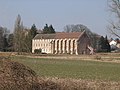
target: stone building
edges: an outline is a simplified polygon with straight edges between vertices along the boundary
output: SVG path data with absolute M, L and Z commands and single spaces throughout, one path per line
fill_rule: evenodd
M 34 50 L 37 49 L 41 49 L 42 51 L 42 53 L 60 54 L 77 54 L 75 55 L 82 54 L 89 54 L 90 52 L 90 39 L 86 33 L 85 31 L 81 32 L 73 32 L 69 33 L 61 32 L 53 34 L 38 34 L 33 38 L 32 43 L 32 53 L 34 53 Z

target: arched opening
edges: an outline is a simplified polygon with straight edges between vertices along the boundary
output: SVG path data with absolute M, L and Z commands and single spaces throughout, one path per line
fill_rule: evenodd
M 63 40 L 62 39 L 60 45 L 61 43 L 60 47 L 61 53 L 63 53 L 63 48 L 62 50 L 63 46 Z
M 73 54 L 75 54 L 75 40 L 73 40 Z
M 54 55 L 55 53 L 55 40 L 53 40 L 52 43 L 52 50 L 54 51 L 52 51 Z
M 67 40 L 65 40 L 64 45 L 65 45 L 64 50 L 65 52 L 63 53 L 67 53 Z
M 71 52 L 71 40 L 69 40 L 69 44 L 68 51 L 69 55 Z
M 56 54 L 60 53 L 59 52 L 59 40 L 57 40 L 57 49 Z

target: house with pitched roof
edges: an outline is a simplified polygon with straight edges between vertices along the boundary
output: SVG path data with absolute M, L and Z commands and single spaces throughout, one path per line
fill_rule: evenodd
M 81 32 L 72 32 L 68 33 L 64 32 L 59 32 L 52 34 L 38 34 L 33 38 L 32 43 L 32 53 L 34 53 L 35 49 L 41 49 L 42 51 L 42 53 L 60 54 L 77 54 L 75 55 L 82 54 L 89 54 L 93 50 L 89 50 L 91 49 L 90 44 L 90 39 L 88 35 L 87 35 L 85 31 Z

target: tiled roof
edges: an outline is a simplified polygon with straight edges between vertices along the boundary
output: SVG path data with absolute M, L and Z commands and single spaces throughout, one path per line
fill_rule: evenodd
M 68 33 L 62 32 L 58 32 L 54 34 L 38 34 L 33 38 L 36 39 L 66 39 L 64 38 L 69 39 L 76 38 L 76 39 L 80 37 L 81 36 L 83 32 L 72 32 Z

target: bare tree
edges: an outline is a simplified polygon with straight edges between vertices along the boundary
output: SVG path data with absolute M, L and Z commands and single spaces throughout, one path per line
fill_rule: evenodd
M 24 45 L 23 47 L 24 43 L 24 34 L 25 36 L 24 31 L 23 23 L 21 22 L 21 18 L 19 14 L 18 16 L 15 23 L 14 36 L 14 47 L 15 51 L 19 53 L 22 52 Z
M 67 25 L 64 27 L 64 31 L 62 32 L 69 32 L 67 33 L 72 32 L 81 32 L 86 31 L 87 34 L 91 40 L 91 44 L 93 48 L 97 48 L 97 42 L 99 38 L 98 37 L 99 35 L 95 33 L 92 32 L 87 26 L 80 24 L 75 24 L 77 25 L 72 24 L 71 25 Z
M 119 39 L 120 37 L 120 1 L 118 0 L 108 0 L 108 3 L 110 11 L 111 11 L 116 18 L 117 19 L 113 19 L 116 21 L 111 21 L 109 26 L 108 27 L 108 31 L 109 29 L 110 33 L 118 37 Z

